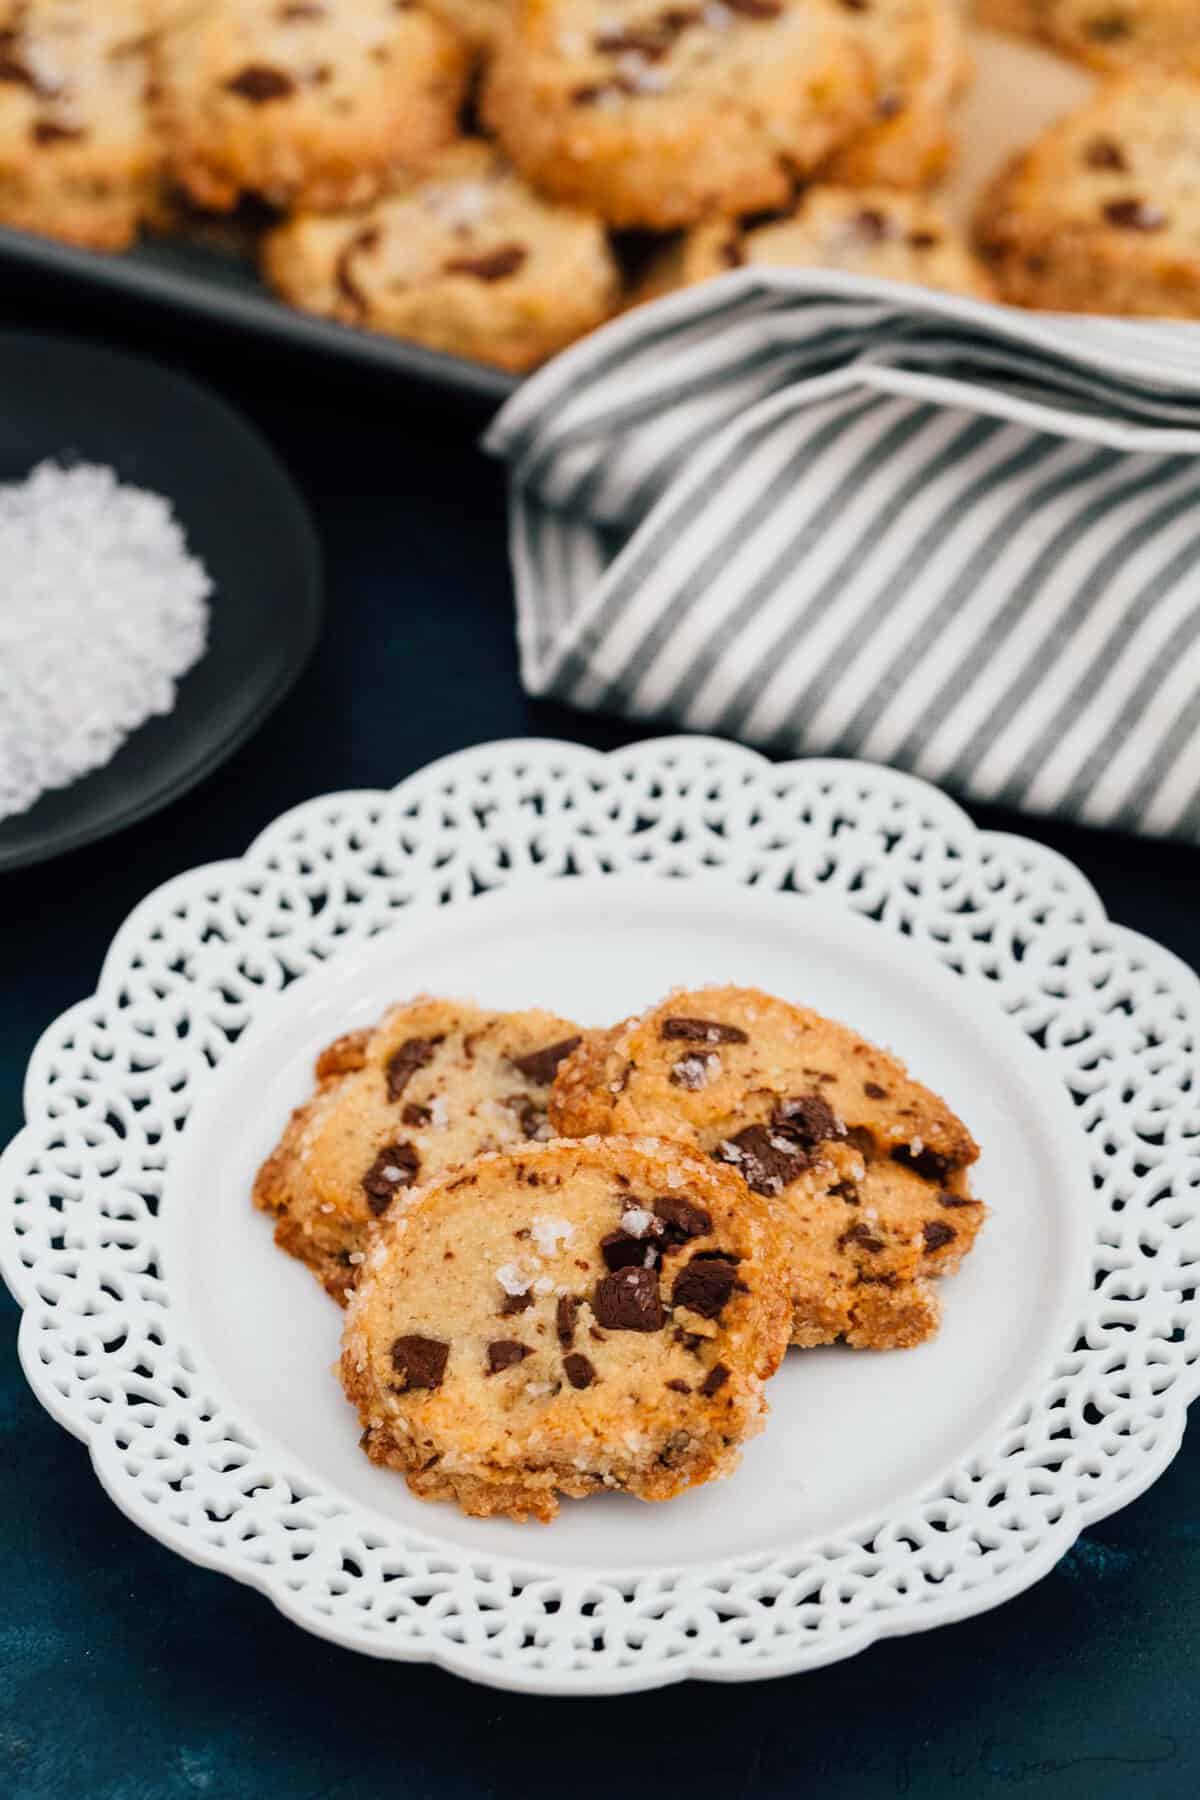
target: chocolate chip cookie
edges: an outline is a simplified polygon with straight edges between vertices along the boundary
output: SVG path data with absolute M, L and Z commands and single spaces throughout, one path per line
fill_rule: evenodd
M 1072 312 L 1153 316 L 1179 319 L 1200 317 L 1200 194 L 1194 174 L 1200 163 L 1200 80 L 1151 73 L 1111 79 L 1086 103 L 1052 128 L 1001 174 L 979 205 L 975 235 L 1002 298 L 1021 305 Z
M 122 250 L 135 238 L 139 224 L 154 207 L 162 158 L 148 109 L 149 0 L 107 0 L 102 7 L 83 0 L 8 0 L 0 5 L 0 223 L 42 233 L 97 250 Z
M 546 1012 L 493 1013 L 468 1004 L 425 998 L 392 1008 L 375 1029 L 350 1033 L 325 1050 L 316 1063 L 317 1092 L 294 1113 L 277 1148 L 258 1172 L 253 1204 L 276 1217 L 276 1243 L 307 1264 L 340 1305 L 355 1281 L 372 1225 L 386 1214 L 393 1200 L 461 1165 L 480 1152 L 548 1139 L 547 1102 L 557 1063 L 580 1042 L 571 1023 Z
M 564 1135 L 648 1132 L 689 1142 L 738 1175 L 751 1193 L 767 1201 L 787 1267 L 792 1309 L 791 1342 L 806 1346 L 840 1340 L 861 1348 L 914 1346 L 936 1331 L 940 1308 L 929 1277 L 952 1273 L 972 1244 L 985 1214 L 968 1187 L 967 1170 L 979 1152 L 968 1130 L 939 1098 L 913 1080 L 899 1061 L 826 1018 L 752 989 L 718 987 L 674 994 L 647 1014 L 610 1031 L 588 1034 L 558 1071 L 550 1104 L 551 1125 Z
M 726 215 L 785 204 L 798 177 L 807 174 L 870 118 L 875 96 L 870 62 L 833 0 L 713 0 L 707 4 L 670 4 L 663 0 L 517 0 L 485 83 L 483 114 L 525 176 L 550 195 L 596 212 L 613 225 L 671 228 L 692 223 L 711 213 Z
M 352 6 L 329 0 L 208 0 L 207 4 L 181 7 L 162 34 L 159 59 L 163 118 L 175 176 L 200 205 L 229 210 L 247 192 L 276 205 L 327 207 L 360 203 L 375 194 L 386 171 L 398 161 L 419 163 L 454 136 L 471 58 L 464 42 L 439 19 L 409 0 L 355 0 Z
M 1014 35 L 1038 38 L 1042 33 L 1043 17 L 1049 0 L 971 0 L 970 12 L 973 19 L 978 24 Z
M 959 0 L 839 0 L 849 22 L 877 71 L 873 121 L 836 153 L 822 171 L 823 178 L 859 187 L 879 184 L 903 189 L 924 187 L 937 180 L 951 163 L 956 148 L 950 113 L 969 71 Z
M 264 272 L 274 287 L 291 303 L 349 324 L 361 325 L 514 371 L 523 371 L 602 322 L 618 303 L 619 277 L 604 231 L 593 217 L 535 195 L 496 147 L 479 140 L 464 140 L 441 152 L 422 175 L 394 175 L 384 196 L 367 208 L 340 214 L 299 213 L 268 236 L 263 253 Z
M 992 288 L 985 269 L 960 234 L 929 199 L 884 188 L 856 190 L 820 185 L 807 188 L 792 211 L 766 224 L 751 226 L 732 221 L 714 221 L 698 226 L 654 257 L 633 297 L 638 303 L 744 265 L 829 268 L 904 281 L 980 298 L 991 298 Z
M 1102 70 L 1117 72 L 1142 70 L 1155 65 L 1166 74 L 1200 76 L 1200 4 L 1195 0 L 1042 0 L 1044 36 L 1056 47 Z
M 453 1499 L 466 1513 L 550 1520 L 562 1494 L 577 1498 L 614 1489 L 657 1501 L 733 1471 L 741 1443 L 760 1429 L 765 1415 L 764 1383 L 781 1361 L 787 1338 L 787 1289 L 765 1206 L 723 1167 L 680 1145 L 614 1138 L 533 1147 L 482 1157 L 392 1211 L 370 1250 L 347 1314 L 341 1365 L 343 1386 L 360 1413 L 367 1455 L 404 1473 L 411 1489 L 425 1499 Z

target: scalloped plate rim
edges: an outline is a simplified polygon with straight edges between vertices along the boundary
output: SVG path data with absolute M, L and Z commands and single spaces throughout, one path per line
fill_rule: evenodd
M 773 1656 L 764 1668 L 751 1663 L 728 1665 L 683 1656 L 645 1668 L 613 1668 L 602 1671 L 511 1670 L 476 1654 L 464 1643 L 458 1655 L 438 1648 L 363 1640 L 297 1605 L 272 1581 L 270 1566 L 233 1565 L 218 1545 L 208 1555 L 151 1519 L 129 1491 L 110 1479 L 101 1454 L 106 1444 L 66 1415 L 33 1350 L 33 1318 L 20 1274 L 10 1261 L 13 1238 L 0 1235 L 0 1274 L 22 1310 L 18 1338 L 20 1361 L 33 1392 L 51 1417 L 86 1445 L 101 1488 L 132 1523 L 195 1565 L 224 1574 L 263 1594 L 283 1616 L 319 1637 L 382 1660 L 430 1664 L 496 1689 L 552 1695 L 610 1694 L 653 1690 L 686 1679 L 733 1681 L 773 1678 L 847 1659 L 881 1639 L 904 1636 L 986 1612 L 1034 1586 L 1070 1549 L 1083 1529 L 1119 1511 L 1153 1485 L 1177 1455 L 1187 1423 L 1187 1406 L 1200 1392 L 1200 1363 L 1185 1368 L 1171 1387 L 1162 1435 L 1151 1450 L 1142 1449 L 1136 1474 L 1087 1500 L 1071 1499 L 1041 1543 L 986 1591 L 970 1588 L 955 1596 L 934 1596 L 906 1614 L 872 1613 L 829 1640 L 815 1657 L 810 1643 L 796 1656 Z M 582 763 L 618 763 L 649 751 L 697 756 L 706 752 L 755 772 L 840 777 L 857 767 L 875 772 L 875 766 L 836 758 L 800 758 L 778 763 L 742 746 L 699 735 L 682 734 L 637 742 L 606 753 L 570 741 L 547 738 L 511 738 L 464 748 L 429 763 L 390 789 L 353 789 L 314 797 L 290 809 L 258 832 L 244 854 L 184 871 L 151 890 L 116 929 L 91 1000 L 103 994 L 119 949 L 141 916 L 170 891 L 249 863 L 291 818 L 309 817 L 314 810 L 364 800 L 396 803 L 415 785 L 473 764 L 484 749 L 495 754 L 517 751 L 537 757 L 558 752 Z M 1182 959 L 1149 936 L 1110 922 L 1099 894 L 1069 858 L 1017 833 L 983 833 L 955 801 L 918 777 L 884 767 L 883 779 L 945 812 L 971 836 L 1033 847 L 1040 857 L 1055 860 L 1092 902 L 1094 914 L 1123 944 L 1145 945 L 1167 962 L 1181 987 L 1200 1005 L 1200 978 Z M 7 1171 L 30 1128 L 28 1076 L 23 1098 L 27 1122 L 0 1156 L 0 1192 L 7 1192 Z M 64 1020 L 90 1003 L 87 998 L 68 1008 L 41 1033 L 30 1058 L 30 1076 Z M 444 903 L 429 899 L 412 903 L 435 914 Z M 726 872 L 714 869 L 710 878 L 722 880 Z M 556 879 L 530 874 L 532 882 Z M 646 872 L 647 882 L 665 878 Z

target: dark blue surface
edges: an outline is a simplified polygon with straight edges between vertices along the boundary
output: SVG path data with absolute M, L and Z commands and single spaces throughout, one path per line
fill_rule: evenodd
M 682 1794 L 875 1800 L 875 1796 L 1193 1797 L 1200 1789 L 1200 1436 L 1191 1435 L 1170 1471 L 1148 1494 L 1094 1530 L 1039 1587 L 998 1611 L 801 1678 L 743 1687 L 695 1686 L 615 1701 L 538 1701 L 472 1688 L 437 1671 L 371 1662 L 304 1636 L 255 1593 L 184 1563 L 128 1525 L 93 1480 L 84 1450 L 49 1420 L 28 1393 L 12 1350 L 17 1309 L 0 1302 L 0 1800 L 358 1800 L 359 1796 L 582 1800 Z M 502 476 L 470 447 L 480 419 L 394 383 L 303 364 L 280 353 L 81 307 L 30 285 L 0 299 L 0 323 L 61 327 L 150 352 L 214 383 L 261 427 L 289 464 L 316 518 L 329 572 L 328 620 L 315 664 L 258 736 L 181 804 L 107 843 L 0 882 L 0 1138 L 18 1127 L 20 1076 L 38 1033 L 60 1010 L 92 990 L 105 947 L 130 908 L 151 886 L 196 863 L 235 854 L 280 810 L 325 789 L 390 784 L 446 751 L 505 734 L 569 735 L 603 747 L 638 734 L 525 700 L 517 682 L 504 537 Z M 1033 834 L 1065 852 L 1092 878 L 1114 916 L 1200 962 L 1196 852 L 979 813 L 981 823 Z

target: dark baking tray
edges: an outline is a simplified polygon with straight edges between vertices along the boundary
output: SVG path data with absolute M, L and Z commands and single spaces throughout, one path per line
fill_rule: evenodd
M 495 369 L 396 339 L 317 318 L 289 307 L 269 292 L 248 260 L 205 244 L 175 239 L 152 240 L 120 255 L 99 254 L 0 226 L 0 268 L 15 267 L 42 273 L 81 289 L 127 296 L 171 312 L 265 336 L 286 344 L 442 387 L 496 406 L 515 390 L 518 379 Z

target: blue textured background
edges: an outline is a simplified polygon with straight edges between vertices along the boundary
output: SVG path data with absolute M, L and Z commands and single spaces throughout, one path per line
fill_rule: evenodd
M 44 1416 L 27 1391 L 13 1352 L 17 1309 L 2 1297 L 0 1365 L 0 1800 L 358 1800 L 359 1796 L 606 1800 L 650 1794 L 843 1797 L 1052 1795 L 1091 1800 L 1191 1797 L 1200 1792 L 1200 1447 L 1193 1435 L 1161 1483 L 1087 1536 L 1043 1583 L 999 1611 L 801 1678 L 734 1688 L 696 1685 L 614 1701 L 538 1701 L 476 1689 L 433 1670 L 371 1662 L 304 1636 L 249 1590 L 186 1564 L 128 1525 L 92 1479 L 84 1450 Z M 60 1010 L 92 990 L 105 946 L 131 906 L 152 886 L 192 864 L 237 853 L 281 809 L 326 789 L 391 784 L 439 754 L 499 735 L 566 734 L 603 747 L 639 734 L 526 701 L 517 684 L 504 539 L 502 477 L 471 448 L 480 420 L 449 401 L 270 350 L 14 281 L 0 298 L 0 323 L 43 324 L 153 353 L 211 382 L 255 419 L 290 465 L 313 511 L 327 556 L 330 613 L 317 659 L 289 701 L 229 765 L 165 815 L 51 866 L 0 880 L 0 1138 L 18 1127 L 20 1074 L 38 1033 Z M 980 812 L 980 822 L 1037 836 L 1068 854 L 1094 881 L 1114 917 L 1200 961 L 1196 850 L 1137 842 Z

